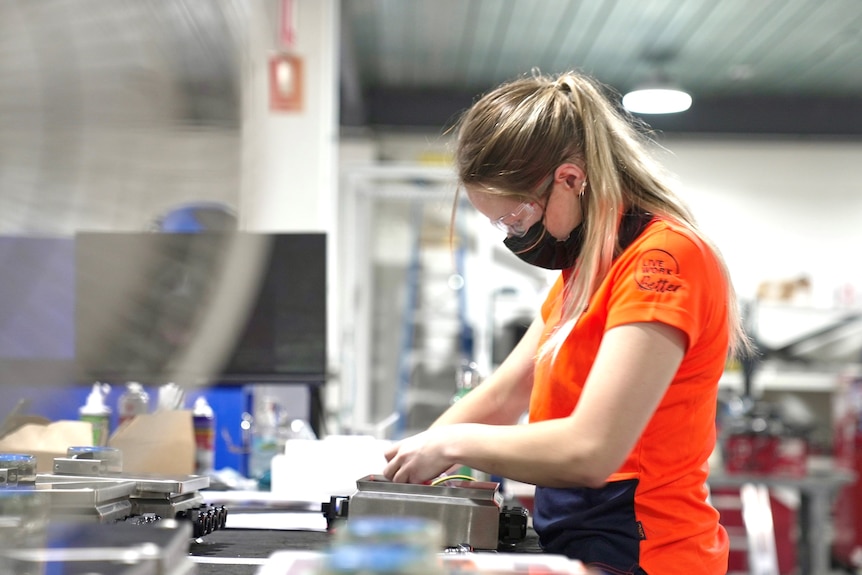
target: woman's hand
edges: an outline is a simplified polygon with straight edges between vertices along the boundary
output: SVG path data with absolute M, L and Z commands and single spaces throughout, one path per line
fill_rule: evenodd
M 384 453 L 388 463 L 383 472 L 386 478 L 392 481 L 402 483 L 423 483 L 436 478 L 454 466 L 457 462 L 451 459 L 449 447 L 457 440 L 459 425 L 447 425 L 433 428 L 405 439 L 393 445 Z

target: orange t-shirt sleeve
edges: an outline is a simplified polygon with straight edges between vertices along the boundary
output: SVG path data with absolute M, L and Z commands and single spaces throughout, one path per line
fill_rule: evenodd
M 639 240 L 622 256 L 627 261 L 617 269 L 605 329 L 636 322 L 660 322 L 680 329 L 688 336 L 688 346 L 695 345 L 704 329 L 704 321 L 709 315 L 707 308 L 711 299 L 709 290 L 722 289 L 724 284 L 719 267 L 712 252 L 697 240 L 670 229 L 664 229 Z

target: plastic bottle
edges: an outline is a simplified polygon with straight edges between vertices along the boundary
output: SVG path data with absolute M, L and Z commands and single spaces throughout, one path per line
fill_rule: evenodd
M 456 380 L 456 390 L 450 402 L 453 404 L 465 396 L 473 389 L 481 383 L 481 375 L 478 366 L 475 362 L 471 362 L 463 361 L 459 369 L 458 376 Z
M 273 398 L 264 398 L 261 413 L 254 420 L 252 428 L 252 442 L 249 463 L 249 477 L 258 480 L 259 487 L 268 489 L 270 485 L 270 473 L 272 460 L 275 455 L 282 453 L 284 448 L 283 429 L 284 419 L 283 410 Z
M 213 410 L 203 395 L 195 400 L 193 411 L 193 420 L 196 449 L 195 454 L 195 472 L 200 475 L 207 474 L 214 470 L 214 450 L 215 428 L 215 418 Z
M 146 414 L 149 409 L 149 396 L 140 383 L 134 382 L 130 382 L 126 384 L 126 390 L 120 397 L 118 401 L 118 426 L 121 426 L 138 415 Z
M 105 399 L 110 390 L 110 385 L 105 383 L 95 382 L 85 404 L 79 410 L 79 417 L 81 421 L 86 421 L 91 423 L 93 431 L 93 446 L 103 446 L 108 443 L 110 418 L 112 411 L 110 407 L 106 405 Z

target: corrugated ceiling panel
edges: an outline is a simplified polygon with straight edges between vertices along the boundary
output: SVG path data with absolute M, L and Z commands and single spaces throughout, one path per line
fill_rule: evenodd
M 650 55 L 665 54 L 673 56 L 662 65 L 676 80 L 703 94 L 724 94 L 739 90 L 745 93 L 824 93 L 830 84 L 841 92 L 862 90 L 860 31 L 862 27 L 862 2 L 851 0 L 773 0 L 753 3 L 749 0 L 605 0 L 601 1 L 567 0 L 347 0 L 343 9 L 353 26 L 360 71 L 367 85 L 454 88 L 479 88 L 522 74 L 535 67 L 549 73 L 578 67 L 623 90 L 651 71 Z
M 615 53 L 611 42 L 608 52 L 607 63 L 600 67 L 605 78 L 622 90 L 633 86 L 647 78 L 655 71 L 657 63 L 661 63 L 668 73 L 675 76 L 682 64 L 681 57 L 690 38 L 699 31 L 706 17 L 715 4 L 680 3 L 670 0 L 653 3 L 654 9 L 650 10 L 632 33 L 638 42 L 630 45 L 630 50 Z M 616 35 L 615 30 L 607 30 L 609 35 Z
M 616 3 L 612 1 L 605 2 L 582 2 L 569 33 L 551 65 L 549 71 L 579 69 L 589 72 L 594 73 L 593 63 L 589 61 L 588 55 L 607 23 L 607 19 Z
M 754 106 L 766 96 L 794 100 L 804 115 L 805 103 L 799 97 L 862 96 L 862 0 L 546 0 L 345 0 L 341 10 L 352 23 L 358 74 L 365 89 L 394 98 L 381 105 L 388 108 L 400 96 L 391 90 L 433 88 L 419 100 L 444 104 L 466 92 L 478 93 L 537 68 L 546 74 L 579 68 L 620 92 L 631 89 L 659 68 L 701 101 L 708 98 L 715 106 L 725 106 L 731 97 L 739 97 Z M 726 126 L 727 116 L 701 125 L 699 129 Z M 834 123 L 826 131 L 844 132 Z M 438 92 L 446 95 L 434 101 Z M 755 119 L 762 113 L 752 110 Z
M 809 93 L 830 93 L 859 94 L 862 90 L 862 17 L 862 2 L 830 2 L 810 11 L 810 15 L 798 29 L 795 37 L 796 45 L 804 48 L 797 59 L 789 59 L 779 52 L 771 53 L 776 71 L 780 72 L 772 81 L 789 91 L 803 91 Z M 792 40 L 788 38 L 782 43 L 789 46 Z
M 467 75 L 463 80 L 467 86 L 486 85 L 494 76 L 492 71 L 496 68 L 502 44 L 505 38 L 505 31 L 510 23 L 513 0 L 479 0 L 479 4 L 473 45 L 474 51 L 470 54 Z
M 469 16 L 470 4 L 459 0 L 440 0 L 435 3 L 412 3 L 415 8 L 415 16 L 417 24 L 415 36 L 416 48 L 418 52 L 416 60 L 418 64 L 414 69 L 410 85 L 416 87 L 442 85 L 447 87 L 458 74 L 465 36 L 472 33 L 473 26 Z
M 533 67 L 545 67 L 541 57 L 546 51 L 551 34 L 545 32 L 550 30 L 560 7 L 568 3 L 560 0 L 549 0 L 542 10 L 537 10 L 536 7 L 522 2 L 510 2 L 507 7 L 511 10 L 506 23 L 506 27 L 497 31 L 500 39 L 499 51 L 495 54 L 496 60 L 489 68 L 487 78 L 511 79 L 517 75 L 529 72 Z

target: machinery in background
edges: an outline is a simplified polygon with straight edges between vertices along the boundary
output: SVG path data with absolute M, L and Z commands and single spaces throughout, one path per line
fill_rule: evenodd
M 858 366 L 841 375 L 833 398 L 834 454 L 835 465 L 854 474 L 856 479 L 838 491 L 833 511 L 834 523 L 834 534 L 832 552 L 835 561 L 845 566 L 858 569 L 862 566 L 862 515 L 859 511 L 862 500 L 862 369 Z
M 54 458 L 53 473 L 35 473 L 35 458 L 24 455 L 8 454 L 5 459 L 18 462 L 17 468 L 8 465 L 6 487 L 2 492 L 6 496 L 34 494 L 42 498 L 48 518 L 52 521 L 68 521 L 105 524 L 150 524 L 168 520 L 189 524 L 190 537 L 198 538 L 224 528 L 227 518 L 227 508 L 206 503 L 199 491 L 210 486 L 209 476 L 188 475 L 172 476 L 122 473 L 122 452 L 109 447 L 69 447 L 66 458 Z M 9 480 L 9 469 L 13 473 L 13 481 Z
M 781 476 L 802 477 L 807 474 L 807 462 L 810 450 L 810 436 L 816 425 L 815 418 L 796 397 L 788 394 L 773 402 L 736 396 L 719 401 L 719 420 L 721 457 L 726 472 L 732 474 L 772 474 Z

